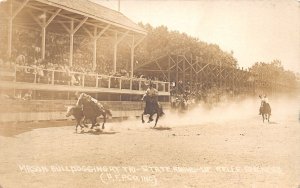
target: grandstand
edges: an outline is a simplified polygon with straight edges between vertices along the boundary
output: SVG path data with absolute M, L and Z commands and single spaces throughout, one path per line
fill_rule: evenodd
M 0 3 L 1 21 L 0 39 L 1 45 L 0 54 L 1 72 L 0 79 L 1 97 L 10 100 L 31 99 L 30 106 L 37 106 L 42 100 L 44 105 L 50 107 L 59 100 L 64 100 L 53 109 L 44 110 L 45 112 L 54 111 L 58 114 L 65 110 L 63 105 L 74 103 L 74 92 L 79 91 L 86 92 L 101 101 L 130 101 L 134 104 L 134 101 L 139 101 L 149 81 L 144 78 L 138 78 L 134 73 L 134 53 L 135 49 L 148 33 L 121 13 L 86 0 L 67 0 L 63 1 L 57 0 L 8 0 Z M 170 84 L 165 82 L 157 80 L 153 82 L 160 93 L 159 101 L 166 102 L 170 99 Z M 118 47 L 122 44 L 126 44 L 129 48 L 130 63 L 124 66 L 118 52 Z M 6 102 L 7 107 L 14 103 L 16 107 L 10 110 L 11 113 L 23 113 L 25 109 L 20 110 L 21 102 Z M 2 114 L 4 119 L 13 119 L 6 116 Z M 136 106 L 141 110 L 142 105 L 131 105 Z M 113 110 L 118 110 L 118 107 L 112 107 Z M 55 115 L 55 118 L 62 117 L 61 115 Z M 112 106 L 120 106 L 113 102 Z M 46 117 L 36 119 L 52 119 Z M 104 51 L 102 55 L 98 52 Z M 33 110 L 36 114 L 38 111 Z

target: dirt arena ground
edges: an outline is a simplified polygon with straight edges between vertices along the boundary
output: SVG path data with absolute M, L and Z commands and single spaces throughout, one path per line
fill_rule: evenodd
M 82 134 L 74 133 L 74 122 L 70 121 L 38 122 L 0 125 L 0 184 L 3 188 L 24 187 L 129 187 L 244 187 L 254 188 L 259 187 L 297 188 L 300 184 L 300 139 L 299 106 L 296 102 L 278 100 L 271 103 L 273 112 L 270 123 L 263 123 L 257 109 L 257 101 L 247 100 L 242 102 L 233 104 L 223 104 L 211 110 L 200 107 L 185 115 L 167 113 L 165 117 L 160 121 L 157 129 L 152 129 L 150 124 L 142 124 L 139 120 L 133 119 L 121 122 L 109 122 L 104 131 L 90 131 L 86 128 Z

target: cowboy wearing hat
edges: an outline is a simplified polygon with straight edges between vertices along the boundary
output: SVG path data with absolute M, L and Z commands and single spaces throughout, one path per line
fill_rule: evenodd
M 160 108 L 159 107 L 158 100 L 158 93 L 157 89 L 153 87 L 154 85 L 150 80 L 149 86 L 148 84 L 148 89 L 147 89 L 145 94 L 143 95 L 142 100 L 144 100 L 144 97 L 149 96 L 150 98 L 151 104 L 153 105 L 152 107 L 156 109 Z M 153 120 L 151 115 L 149 118 L 150 122 L 151 121 Z
M 104 108 L 102 104 L 98 102 L 98 100 L 94 98 L 87 94 L 79 92 L 78 90 L 75 94 L 76 98 L 77 96 L 77 101 L 76 106 L 80 105 L 79 104 L 79 101 L 83 98 L 85 98 L 89 101 L 91 101 L 96 104 L 95 106 L 99 109 L 95 109 L 97 110 L 100 110 Z
M 261 105 L 259 111 L 259 115 L 263 114 L 262 113 L 262 110 L 264 103 L 268 104 L 268 100 L 267 95 L 262 95 L 264 96 L 260 95 L 259 96 L 259 97 L 261 101 Z

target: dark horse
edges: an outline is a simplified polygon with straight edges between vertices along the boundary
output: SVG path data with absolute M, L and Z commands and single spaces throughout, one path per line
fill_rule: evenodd
M 66 117 L 73 116 L 76 120 L 77 124 L 76 125 L 75 131 L 77 132 L 78 125 L 79 126 L 80 126 L 82 131 L 83 128 L 82 123 L 85 124 L 83 123 L 84 119 L 84 116 L 82 108 L 78 106 L 68 106 L 67 109 Z
M 268 123 L 271 115 L 271 108 L 269 104 L 270 103 L 263 102 L 262 105 L 262 107 L 260 107 L 260 112 L 262 116 L 263 120 L 264 123 L 264 120 L 268 120 Z
M 79 99 L 78 104 L 79 106 L 83 106 L 83 112 L 84 118 L 90 120 L 92 124 L 91 128 L 92 130 L 94 126 L 99 125 L 97 122 L 97 117 L 101 116 L 101 115 L 103 116 L 103 120 L 102 129 L 106 128 L 104 126 L 104 125 L 106 121 L 107 115 L 112 116 L 111 112 L 110 110 L 103 107 L 104 108 L 99 108 L 97 104 L 94 102 L 83 97 L 84 98 Z
M 163 116 L 164 114 L 162 107 L 160 104 L 156 105 L 156 101 L 153 100 L 150 96 L 146 95 L 143 99 L 145 102 L 146 100 L 146 105 L 144 109 L 144 112 L 142 114 L 142 123 L 146 122 L 144 120 L 144 115 L 150 114 L 148 115 L 150 115 L 148 123 L 152 121 L 153 119 L 152 120 L 153 115 L 157 114 L 154 127 L 156 127 L 159 117 Z

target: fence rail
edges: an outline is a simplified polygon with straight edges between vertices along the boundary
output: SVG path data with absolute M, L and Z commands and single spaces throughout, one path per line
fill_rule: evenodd
M 0 81 L 10 81 L 20 83 L 24 83 L 54 85 L 61 85 L 78 87 L 91 88 L 109 88 L 122 90 L 143 91 L 147 86 L 149 80 L 137 78 L 121 77 L 105 75 L 98 74 L 82 73 L 78 72 L 48 69 L 37 68 L 26 66 L 13 65 L 15 66 L 13 68 L 2 71 L 0 69 Z M 156 89 L 161 92 L 165 92 L 169 93 L 170 90 L 170 86 L 169 82 L 157 81 L 152 81 Z

